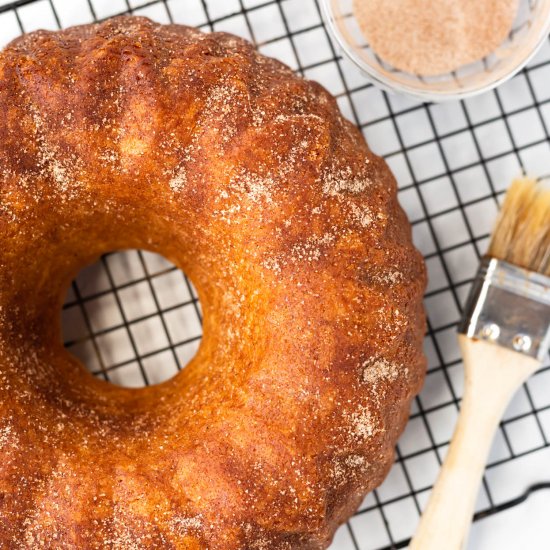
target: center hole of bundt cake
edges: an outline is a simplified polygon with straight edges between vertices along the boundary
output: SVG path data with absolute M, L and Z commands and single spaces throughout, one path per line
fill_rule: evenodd
M 198 349 L 202 334 L 202 317 L 201 306 L 195 289 L 184 273 L 160 255 L 140 250 L 128 250 L 106 254 L 97 262 L 83 269 L 70 286 L 62 310 L 62 330 L 64 345 L 75 356 L 95 375 L 116 385 L 127 387 L 141 387 L 160 383 L 172 377 L 192 359 Z

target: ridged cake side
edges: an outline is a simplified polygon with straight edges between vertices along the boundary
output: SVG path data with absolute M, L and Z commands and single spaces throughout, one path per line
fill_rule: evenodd
M 382 481 L 392 463 L 395 442 L 405 423 L 411 398 L 418 392 L 424 374 L 422 293 L 426 282 L 422 259 L 411 243 L 410 228 L 396 198 L 396 184 L 385 163 L 369 151 L 359 131 L 339 114 L 336 102 L 320 85 L 301 79 L 280 63 L 259 55 L 247 41 L 222 33 L 204 34 L 193 29 L 131 17 L 54 33 L 36 32 L 16 40 L 0 54 L 0 286 L 0 546 L 8 548 L 316 549 L 327 548 L 337 526 L 349 517 L 365 495 Z M 197 356 L 177 377 L 163 384 L 140 390 L 118 388 L 92 378 L 60 344 L 59 312 L 63 291 L 77 271 L 105 251 L 133 247 L 159 251 L 185 270 L 197 287 L 204 313 L 204 336 Z

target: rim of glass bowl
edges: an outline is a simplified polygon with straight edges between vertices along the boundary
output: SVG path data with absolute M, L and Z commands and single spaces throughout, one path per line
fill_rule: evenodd
M 365 63 L 358 55 L 354 46 L 349 43 L 338 27 L 331 5 L 334 0 L 321 0 L 321 11 L 324 22 L 343 53 L 357 66 L 364 75 L 381 88 L 389 92 L 404 94 L 423 101 L 438 102 L 463 99 L 489 91 L 504 83 L 515 75 L 533 58 L 544 43 L 550 32 L 550 0 L 541 0 L 544 17 L 537 17 L 538 27 L 529 31 L 532 36 L 527 44 L 530 48 L 525 48 L 526 54 L 522 56 L 507 70 L 494 70 L 495 78 L 490 82 L 477 85 L 472 85 L 459 90 L 424 90 L 398 82 L 386 76 L 373 67 Z

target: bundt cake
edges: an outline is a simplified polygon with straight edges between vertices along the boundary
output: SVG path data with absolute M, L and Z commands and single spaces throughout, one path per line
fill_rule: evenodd
M 280 62 L 261 56 L 247 41 L 224 33 L 206 34 L 185 26 L 156 24 L 144 18 L 124 17 L 56 32 L 35 32 L 15 40 L 0 55 L 0 440 L 0 547 L 10 549 L 320 549 L 328 546 L 336 528 L 352 514 L 367 492 L 380 484 L 392 464 L 395 443 L 407 419 L 410 400 L 419 390 L 424 375 L 422 294 L 426 280 L 422 259 L 411 243 L 411 230 L 396 199 L 396 184 L 384 161 L 372 154 L 358 130 L 339 113 L 335 99 L 319 85 L 300 78 Z M 139 248 L 159 252 L 183 269 L 197 287 L 204 314 L 204 336 L 198 353 L 186 368 L 166 383 L 140 389 L 121 388 L 94 378 L 61 344 L 60 311 L 64 291 L 78 271 L 109 250 Z

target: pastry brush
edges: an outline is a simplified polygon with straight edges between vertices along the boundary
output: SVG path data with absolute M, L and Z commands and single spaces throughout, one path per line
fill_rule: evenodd
M 517 389 L 541 365 L 550 345 L 550 191 L 543 189 L 541 184 L 527 178 L 515 180 L 508 191 L 492 237 L 487 256 L 483 258 L 469 297 L 459 329 L 458 339 L 462 353 L 465 372 L 465 387 L 459 418 L 445 459 L 416 532 L 409 546 L 410 550 L 461 550 L 465 545 L 473 515 L 476 499 L 493 438 L 505 409 Z

